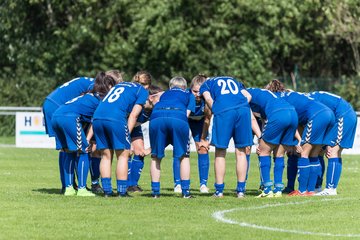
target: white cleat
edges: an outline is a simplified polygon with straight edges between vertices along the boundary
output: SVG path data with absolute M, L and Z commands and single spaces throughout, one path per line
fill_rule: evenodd
M 200 186 L 200 193 L 209 193 L 209 188 L 205 185 L 204 184 Z
M 174 193 L 182 193 L 182 189 L 180 184 L 177 184 L 174 188 Z
M 245 196 L 244 192 L 238 192 L 237 194 L 237 198 L 244 198 Z
M 333 196 L 337 195 L 337 193 L 336 188 L 325 188 L 324 190 L 320 192 L 315 194 L 315 196 Z

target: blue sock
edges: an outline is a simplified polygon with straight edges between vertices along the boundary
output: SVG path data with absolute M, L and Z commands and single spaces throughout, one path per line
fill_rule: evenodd
M 86 186 L 87 178 L 89 171 L 89 157 L 88 153 L 80 153 L 76 160 L 77 160 L 77 171 L 78 183 L 78 187 L 79 189 L 87 187 Z
M 128 187 L 130 186 L 134 186 L 133 183 L 131 171 L 132 167 L 132 159 L 133 158 L 129 157 L 128 162 L 128 176 L 127 183 Z
M 321 175 L 321 165 L 319 160 L 318 157 L 311 157 L 309 158 L 310 164 L 310 171 L 308 184 L 307 189 L 307 191 L 312 192 L 316 191 L 315 190 L 316 183 L 318 179 Z
M 295 183 L 296 178 L 298 169 L 297 170 L 298 160 L 298 156 L 294 155 L 290 155 L 288 156 L 287 169 L 287 178 L 288 182 L 287 183 L 287 187 L 291 189 L 294 189 Z
M 133 186 L 137 186 L 142 172 L 142 170 L 144 166 L 144 157 L 142 157 L 138 155 L 134 155 L 131 168 L 131 178 L 133 185 Z
M 342 170 L 342 159 L 340 158 L 329 158 L 328 160 L 328 164 L 326 178 L 326 188 L 337 188 L 337 186 L 339 182 Z
M 244 193 L 245 191 L 245 182 L 237 182 L 237 193 L 242 192 Z
M 117 180 L 117 191 L 119 195 L 123 195 L 122 196 L 126 194 L 127 188 L 127 180 Z
M 225 184 L 224 183 L 220 184 L 215 183 L 214 185 L 216 193 L 215 191 L 215 194 L 218 194 L 223 193 L 224 188 Z
M 174 157 L 173 160 L 173 170 L 174 182 L 174 186 L 181 184 L 180 173 L 180 159 Z
M 74 171 L 76 159 L 76 153 L 66 153 L 66 157 L 63 159 L 65 160 L 64 163 L 63 168 L 64 166 L 64 178 L 66 187 L 73 186 L 74 176 Z
M 200 182 L 200 186 L 203 185 L 207 185 L 208 178 L 209 172 L 209 154 L 207 153 L 205 154 L 198 154 L 198 166 Z
M 183 194 L 185 196 L 189 196 L 190 194 L 190 180 L 181 180 L 182 195 Z
M 90 157 L 90 171 L 92 184 L 99 184 L 100 170 L 100 164 L 101 158 L 94 157 Z
M 250 154 L 247 154 L 246 156 L 247 164 L 246 179 L 247 181 L 248 177 L 248 173 L 250 168 Z
M 159 195 L 160 193 L 160 182 L 151 182 L 151 187 L 153 196 L 154 195 Z
M 282 191 L 282 190 L 284 186 L 283 181 L 282 183 L 282 179 L 284 168 L 284 157 L 275 157 L 274 162 L 274 188 L 274 192 Z
M 112 194 L 112 187 L 111 178 L 101 178 L 102 186 L 104 193 L 109 195 Z
M 318 158 L 320 162 L 321 168 L 321 175 L 322 176 L 318 177 L 315 188 L 321 188 L 322 186 L 324 173 L 325 171 L 325 164 L 324 157 L 321 155 L 319 155 Z
M 261 180 L 264 186 L 264 191 L 265 193 L 269 193 L 271 190 L 272 183 L 270 177 L 271 159 L 271 157 L 269 156 L 259 156 L 259 164 Z
M 298 158 L 298 174 L 299 190 L 302 194 L 303 193 L 306 191 L 308 184 L 310 172 L 310 163 L 309 158 L 300 158 L 302 157 Z
M 59 152 L 59 162 L 60 178 L 62 186 L 62 188 L 65 188 L 66 186 L 65 182 L 64 169 L 64 164 L 66 156 L 66 153 L 64 152 Z

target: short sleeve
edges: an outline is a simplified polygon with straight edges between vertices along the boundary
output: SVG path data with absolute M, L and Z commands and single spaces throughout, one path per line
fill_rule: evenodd
M 135 104 L 143 105 L 145 104 L 147 99 L 148 99 L 148 91 L 147 91 L 141 86 L 139 91 L 137 100 L 136 100 Z

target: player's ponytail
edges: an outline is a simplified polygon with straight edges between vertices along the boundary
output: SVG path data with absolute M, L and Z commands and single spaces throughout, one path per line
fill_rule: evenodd
M 274 79 L 264 88 L 273 92 L 282 92 L 286 91 L 286 89 L 283 83 L 277 79 Z
M 108 92 L 111 88 L 117 84 L 117 82 L 112 76 L 108 75 L 104 72 L 101 72 L 97 74 L 95 81 L 94 87 L 92 91 L 92 93 L 97 93 L 100 97 L 101 98 L 105 97 Z

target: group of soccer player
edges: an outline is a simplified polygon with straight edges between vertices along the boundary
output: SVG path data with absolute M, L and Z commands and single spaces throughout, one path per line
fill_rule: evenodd
M 245 196 L 250 158 L 250 149 L 253 144 L 254 134 L 258 139 L 258 145 L 256 149 L 259 159 L 260 181 L 262 192 L 258 197 L 280 197 L 286 192 L 290 196 L 336 195 L 336 189 L 341 175 L 342 165 L 341 153 L 343 148 L 351 148 L 354 140 L 357 118 L 352 106 L 341 97 L 327 92 L 319 91 L 305 94 L 289 90 L 278 80 L 272 80 L 264 89 L 256 88 L 247 88 L 235 78 L 223 76 L 210 78 L 200 74 L 193 78 L 188 89 L 186 79 L 182 77 L 173 77 L 169 82 L 169 89 L 165 91 L 159 87 L 152 85 L 152 76 L 146 71 L 137 72 L 132 82 L 124 81 L 121 71 L 112 70 L 98 73 L 95 79 L 83 77 L 77 78 L 63 84 L 46 97 L 43 106 L 46 130 L 50 137 L 56 137 L 56 149 L 60 150 L 59 157 L 60 176 L 63 194 L 67 196 L 94 196 L 98 194 L 105 196 L 130 197 L 129 192 L 143 192 L 138 183 L 144 164 L 144 157 L 150 155 L 151 190 L 153 199 L 160 197 L 160 184 L 161 162 L 165 155 L 165 149 L 170 143 L 173 147 L 174 192 L 181 193 L 183 198 L 192 198 L 190 191 L 190 136 L 194 139 L 198 156 L 198 168 L 200 183 L 199 193 L 208 193 L 209 157 L 208 153 L 210 145 L 215 146 L 214 168 L 215 172 L 214 197 L 222 199 L 225 185 L 226 153 L 231 137 L 235 145 L 237 183 L 236 196 L 241 199 Z M 149 120 L 150 149 L 145 149 L 141 125 Z M 116 157 L 116 184 L 117 193 L 113 193 L 111 174 L 112 161 L 114 153 Z M 287 173 L 287 187 L 283 185 L 284 155 L 288 154 Z M 325 168 L 324 153 L 328 159 L 325 187 L 322 191 L 322 181 Z M 213 121 L 211 143 L 208 138 L 211 117 Z M 273 182 L 271 178 L 271 154 L 274 158 Z M 91 176 L 91 189 L 87 188 L 86 184 L 89 171 Z M 298 176 L 298 190 L 294 189 L 296 176 Z

